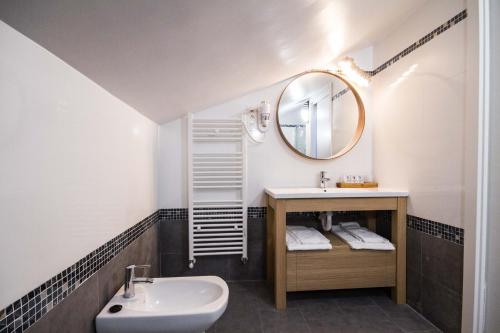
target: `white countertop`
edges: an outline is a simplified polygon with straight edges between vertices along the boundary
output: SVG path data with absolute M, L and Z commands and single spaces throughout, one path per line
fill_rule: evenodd
M 273 198 L 276 199 L 290 199 L 313 198 L 351 198 L 374 197 L 408 197 L 408 191 L 404 190 L 384 188 L 327 188 L 326 192 L 320 188 L 266 188 L 265 192 Z

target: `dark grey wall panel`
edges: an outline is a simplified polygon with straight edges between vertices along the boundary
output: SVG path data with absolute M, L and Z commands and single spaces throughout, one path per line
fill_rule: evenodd
M 451 241 L 409 228 L 407 236 L 407 303 L 445 332 L 460 332 L 461 328 L 462 293 L 463 269 L 463 246 Z
M 261 218 L 255 219 L 251 217 L 248 221 L 248 253 L 249 261 L 244 265 L 241 261 L 241 256 L 236 255 L 224 256 L 216 256 L 198 257 L 195 265 L 193 269 L 188 269 L 188 221 L 184 219 L 182 220 L 160 220 L 160 229 L 159 233 L 160 245 L 161 269 L 161 275 L 166 277 L 175 276 L 216 275 L 226 280 L 261 280 L 265 279 L 265 221 Z

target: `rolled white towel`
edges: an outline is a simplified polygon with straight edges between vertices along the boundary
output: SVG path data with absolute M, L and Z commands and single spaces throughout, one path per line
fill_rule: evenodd
M 388 241 L 388 240 L 381 236 L 365 228 L 360 228 L 356 229 L 347 229 L 347 231 L 355 237 L 361 239 L 363 242 L 368 243 L 383 243 Z
M 287 227 L 287 232 L 289 232 L 297 239 L 303 244 L 328 244 L 331 242 L 327 238 L 323 236 L 320 232 L 313 228 L 310 228 L 299 226 L 300 227 L 294 226 Z
M 344 222 L 339 224 L 342 228 L 353 236 L 361 241 L 369 243 L 383 243 L 388 240 L 375 233 L 365 228 L 360 226 L 358 222 Z
M 361 227 L 359 223 L 357 222 L 342 222 L 338 224 L 344 229 L 355 228 L 359 228 Z
M 296 238 L 297 237 L 293 234 L 287 229 L 286 234 L 286 240 L 287 244 L 290 243 L 295 243 L 300 244 L 300 241 Z
M 326 244 L 307 244 L 291 243 L 287 243 L 287 248 L 289 251 L 293 251 L 322 250 L 330 250 L 332 249 L 332 245 L 330 243 Z
M 358 229 L 361 228 L 361 227 L 358 222 L 343 222 L 338 225 L 344 230 L 349 233 L 354 237 L 360 241 L 363 241 L 363 239 L 357 235 L 353 233 L 350 232 L 350 230 Z
M 311 228 L 320 235 L 311 236 L 312 231 L 305 227 L 299 226 L 287 226 L 286 237 L 287 248 L 289 251 L 306 250 L 328 250 L 332 249 L 332 247 L 329 240 L 316 230 Z M 301 241 L 303 237 L 306 242 Z
M 339 226 L 332 226 L 332 232 L 348 243 L 349 246 L 353 249 L 357 249 L 362 250 L 360 249 L 375 250 L 396 250 L 392 243 L 385 239 L 385 242 L 379 243 L 367 243 L 360 240 L 355 237 L 343 228 Z

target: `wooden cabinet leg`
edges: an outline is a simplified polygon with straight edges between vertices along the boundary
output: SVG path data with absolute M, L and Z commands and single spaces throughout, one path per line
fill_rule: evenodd
M 275 272 L 274 276 L 275 294 L 275 305 L 278 310 L 286 309 L 286 283 L 287 285 L 286 276 L 286 210 L 284 202 L 277 201 L 274 212 L 274 216 L 275 252 Z
M 274 228 L 275 218 L 274 209 L 268 204 L 266 216 L 267 215 L 266 219 L 267 241 L 266 255 L 267 259 L 267 282 L 269 286 L 274 286 L 274 278 L 275 262 L 274 258 L 275 254 L 275 237 Z
M 393 301 L 398 304 L 406 304 L 406 198 L 398 198 L 398 206 L 396 211 L 392 211 L 391 228 L 391 233 L 392 241 L 395 245 L 397 258 L 396 273 L 396 286 L 391 291 Z

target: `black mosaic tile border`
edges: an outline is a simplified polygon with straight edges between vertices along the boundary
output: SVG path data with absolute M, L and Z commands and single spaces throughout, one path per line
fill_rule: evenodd
M 267 216 L 267 207 L 248 207 L 248 218 L 259 219 L 265 219 Z M 299 217 L 316 218 L 319 216 L 319 212 L 293 212 L 291 213 L 287 213 L 287 217 Z M 334 216 L 341 216 L 347 218 L 354 218 L 352 219 L 358 218 L 362 215 L 361 212 L 357 212 L 333 212 Z
M 344 88 L 344 89 L 340 91 L 334 95 L 332 97 L 332 101 L 334 101 L 339 98 L 341 97 L 350 91 L 350 88 Z
M 159 218 L 165 220 L 187 220 L 188 218 L 188 209 L 186 208 L 169 208 L 167 209 L 160 209 L 159 212 Z
M 166 209 L 160 209 L 159 212 L 159 218 L 163 220 L 187 220 L 189 215 L 188 209 L 186 208 L 168 208 Z M 208 213 L 203 213 L 206 215 L 226 215 L 226 213 L 223 213 L 212 212 Z M 228 208 L 208 208 L 205 210 L 225 210 Z M 248 211 L 250 211 L 252 207 L 248 207 Z
M 298 218 L 296 217 L 311 218 L 316 218 L 318 217 L 320 213 L 318 212 L 287 212 L 287 217 L 293 217 Z
M 23 332 L 31 326 L 45 314 L 62 301 L 91 276 L 95 273 L 131 243 L 156 223 L 159 219 L 159 213 L 157 211 L 87 255 L 74 264 L 45 282 L 2 310 L 0 310 L 0 333 Z
M 444 239 L 459 245 L 464 245 L 464 229 L 430 220 L 411 215 L 407 215 L 407 228 L 419 231 L 427 234 L 434 237 Z M 391 221 L 391 211 L 378 211 L 377 214 L 377 219 L 384 221 Z
M 248 218 L 259 219 L 265 219 L 266 217 L 267 207 L 248 207 Z
M 464 229 L 425 219 L 410 215 L 407 215 L 407 227 L 427 234 L 435 237 L 444 239 L 452 242 L 462 246 L 464 245 Z
M 159 209 L 159 219 L 166 220 L 188 220 L 188 208 L 171 208 L 167 209 Z M 265 219 L 266 215 L 267 207 L 247 207 L 247 219 Z M 296 212 L 292 213 L 287 213 L 287 216 L 316 217 L 319 214 L 316 212 Z M 228 213 L 222 213 L 213 212 L 205 214 L 209 215 L 225 215 Z M 223 210 L 228 208 L 210 208 L 210 210 L 215 210 L 219 209 Z
M 371 76 L 374 76 L 387 68 L 414 51 L 449 29 L 460 22 L 467 18 L 467 10 L 465 9 L 444 23 L 403 50 L 390 59 L 379 66 L 375 70 L 366 72 Z

